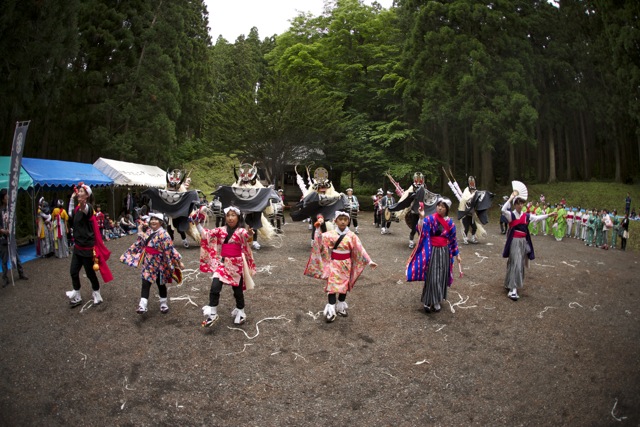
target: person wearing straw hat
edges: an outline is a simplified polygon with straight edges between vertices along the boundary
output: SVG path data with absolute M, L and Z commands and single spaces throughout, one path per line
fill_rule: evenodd
M 315 238 L 311 253 L 303 275 L 319 279 L 326 279 L 326 284 L 324 289 L 328 296 L 328 302 L 325 307 L 324 312 L 325 319 L 328 324 L 336 320 L 337 315 L 344 317 L 348 316 L 347 310 L 348 306 L 346 302 L 347 293 L 351 291 L 364 269 L 369 264 L 374 270 L 378 265 L 371 260 L 357 235 L 350 230 L 348 226 L 350 218 L 350 213 L 342 211 L 335 211 L 335 221 L 336 229 L 321 233 L 321 224 L 325 221 L 321 217 L 315 224 Z
M 523 212 L 523 207 L 526 201 L 521 197 L 519 192 L 516 189 L 502 207 L 502 212 L 508 220 L 509 224 L 509 229 L 507 234 L 507 238 L 503 252 L 503 257 L 508 258 L 507 267 L 507 272 L 505 277 L 504 286 L 508 291 L 508 297 L 514 301 L 519 300 L 518 289 L 523 289 L 524 275 L 524 268 L 529 265 L 527 261 L 535 259 L 535 255 L 530 234 L 528 225 L 533 221 L 539 221 L 547 219 L 549 217 L 555 217 L 557 213 L 538 215 Z M 513 210 L 510 210 L 513 204 Z
M 453 282 L 453 267 L 455 258 L 461 265 L 461 259 L 457 242 L 455 222 L 448 216 L 452 201 L 445 197 L 439 197 L 436 202 L 436 212 L 425 217 L 424 206 L 420 206 L 419 212 L 420 216 L 417 227 L 420 234 L 420 238 L 407 263 L 406 274 L 408 282 L 417 281 L 424 282 L 421 299 L 425 313 L 438 312 L 442 309 L 440 302 L 447 299 L 447 291 Z
M 120 257 L 120 261 L 131 267 L 141 267 L 141 297 L 136 312 L 143 315 L 147 312 L 151 285 L 155 282 L 158 288 L 160 307 L 160 313 L 165 314 L 169 313 L 167 283 L 181 282 L 180 269 L 184 268 L 181 255 L 176 249 L 168 231 L 163 227 L 167 224 L 163 213 L 151 212 L 148 218 L 148 225 L 143 219 L 139 219 L 137 239 Z
M 218 306 L 223 285 L 228 285 L 232 288 L 235 300 L 235 307 L 231 312 L 235 324 L 239 325 L 246 322 L 247 316 L 244 310 L 245 306 L 244 291 L 255 287 L 251 276 L 255 275 L 256 269 L 250 242 L 254 234 L 253 230 L 245 224 L 241 211 L 236 206 L 229 206 L 224 209 L 225 219 L 225 226 L 206 230 L 202 225 L 206 220 L 204 207 L 190 216 L 190 220 L 195 223 L 201 237 L 200 271 L 207 273 L 213 273 L 209 296 L 209 304 L 201 308 L 206 319 L 200 324 L 204 327 L 210 327 L 219 321 Z

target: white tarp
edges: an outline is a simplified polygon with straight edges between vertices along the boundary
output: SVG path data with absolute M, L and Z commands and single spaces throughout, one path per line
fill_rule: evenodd
M 109 177 L 114 180 L 114 185 L 119 186 L 137 186 L 159 188 L 164 188 L 166 185 L 166 172 L 156 166 L 144 165 L 110 159 L 100 158 L 94 163 L 94 167 Z

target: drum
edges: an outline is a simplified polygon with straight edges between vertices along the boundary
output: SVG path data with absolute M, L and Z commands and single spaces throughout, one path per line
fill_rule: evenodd
M 356 219 L 357 220 L 359 207 L 357 203 L 349 203 L 346 207 L 347 212 L 349 212 L 351 220 Z
M 399 222 L 399 219 L 396 213 L 389 210 L 388 206 L 386 209 L 385 207 L 384 216 L 385 220 L 388 221 Z

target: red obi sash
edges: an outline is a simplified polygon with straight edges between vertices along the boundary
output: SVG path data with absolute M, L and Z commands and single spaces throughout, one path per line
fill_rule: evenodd
M 334 251 L 332 251 L 331 255 L 331 259 L 334 260 L 343 260 L 350 259 L 351 255 L 350 253 L 338 253 Z
M 152 247 L 146 246 L 144 249 L 145 252 L 151 255 L 158 255 L 162 252 L 161 251 Z
M 92 251 L 94 250 L 94 246 L 90 247 L 84 247 L 77 244 L 74 245 L 76 249 L 84 251 Z
M 437 247 L 444 247 L 448 245 L 448 240 L 446 237 L 440 236 L 432 236 L 431 238 L 431 242 L 432 246 Z
M 242 256 L 241 245 L 237 244 L 224 244 L 224 242 L 221 246 L 221 256 L 224 257 L 238 257 Z
M 514 230 L 513 238 L 524 238 L 526 237 L 526 233 L 518 230 Z

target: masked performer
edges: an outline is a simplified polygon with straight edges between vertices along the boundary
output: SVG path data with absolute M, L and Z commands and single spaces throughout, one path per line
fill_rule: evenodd
M 174 228 L 178 231 L 183 241 L 183 246 L 187 249 L 190 245 L 187 237 L 187 233 L 199 245 L 200 237 L 195 226 L 189 222 L 189 216 L 199 201 L 199 197 L 197 191 L 193 190 L 187 191 L 183 183 L 186 178 L 186 173 L 178 169 L 166 173 L 167 186 L 166 190 L 154 188 L 149 188 L 142 193 L 143 196 L 148 197 L 154 210 L 164 214 L 168 217 L 166 225 L 166 230 L 173 241 L 174 235 Z
M 153 212 L 149 214 L 148 225 L 140 221 L 138 227 L 138 236 L 136 242 L 120 257 L 120 261 L 131 267 L 141 267 L 141 297 L 136 312 L 141 315 L 147 312 L 151 285 L 155 282 L 157 286 L 160 300 L 160 312 L 164 314 L 169 313 L 167 283 L 180 282 L 182 277 L 179 269 L 184 269 L 179 252 L 175 248 L 169 233 L 164 229 L 165 221 L 164 214 Z
M 409 241 L 409 248 L 414 248 L 415 244 L 414 239 L 417 228 L 417 224 L 420 217 L 419 211 L 420 209 L 420 203 L 423 203 L 426 215 L 430 215 L 436 211 L 436 201 L 440 196 L 427 190 L 424 181 L 424 176 L 420 171 L 413 174 L 413 184 L 404 192 L 399 184 L 392 178 L 390 174 L 386 174 L 396 188 L 396 194 L 400 193 L 402 194 L 398 203 L 389 207 L 387 211 L 395 212 L 399 220 L 404 219 L 406 224 L 410 228 Z
M 92 189 L 87 185 L 81 182 L 74 188 L 74 194 L 70 203 L 69 212 L 72 212 L 70 220 L 74 242 L 73 252 L 70 269 L 73 290 L 66 292 L 71 307 L 79 306 L 82 302 L 80 290 L 81 286 L 79 272 L 84 267 L 86 276 L 91 283 L 93 291 L 93 304 L 97 305 L 103 302 L 100 292 L 100 285 L 95 271 L 100 271 L 105 284 L 114 279 L 106 263 L 110 256 L 110 252 L 104 245 L 92 205 L 89 202 L 92 195 Z M 77 198 L 77 206 L 74 205 Z
M 235 324 L 242 324 L 246 322 L 244 290 L 255 287 L 251 276 L 255 274 L 256 268 L 251 249 L 250 242 L 253 232 L 252 228 L 246 228 L 240 209 L 233 206 L 224 208 L 226 224 L 222 227 L 211 229 L 206 229 L 201 225 L 207 220 L 203 210 L 196 214 L 192 214 L 192 221 L 196 224 L 201 236 L 200 271 L 207 273 L 213 273 L 208 305 L 203 307 L 203 312 L 205 319 L 202 323 L 202 327 L 210 327 L 219 320 L 218 307 L 223 284 L 229 285 L 233 289 L 236 305 L 231 314 Z
M 436 212 L 429 216 L 425 216 L 425 210 L 419 210 L 420 218 L 418 225 L 420 232 L 420 239 L 407 264 L 407 281 L 424 281 L 421 299 L 425 313 L 441 311 L 440 302 L 447 299 L 447 291 L 453 282 L 453 270 L 454 258 L 461 262 L 456 237 L 456 228 L 454 222 L 448 215 L 451 203 L 448 198 L 438 197 L 436 204 Z
M 301 221 L 307 218 L 311 218 L 311 224 L 315 223 L 320 218 L 322 218 L 321 227 L 321 231 L 325 232 L 329 230 L 327 227 L 328 222 L 334 219 L 336 211 L 343 211 L 348 204 L 347 197 L 343 194 L 337 192 L 329 179 L 329 175 L 327 169 L 320 167 L 314 171 L 312 183 L 305 196 L 295 207 L 295 211 L 292 211 L 291 216 L 294 221 Z M 311 244 L 313 244 L 316 229 L 312 229 Z
M 372 261 L 356 235 L 348 229 L 348 225 L 350 217 L 348 212 L 335 211 L 335 219 L 336 229 L 321 234 L 320 225 L 324 222 L 323 218 L 319 218 L 316 224 L 316 231 L 314 245 L 307 265 L 304 274 L 311 277 L 327 280 L 324 291 L 328 294 L 328 302 L 325 307 L 324 314 L 327 322 L 332 323 L 336 318 L 336 314 L 346 318 L 348 306 L 346 302 L 347 293 L 352 290 L 357 280 L 367 265 L 371 265 L 374 270 L 378 265 Z
M 448 184 L 459 202 L 458 213 L 458 217 L 463 227 L 463 240 L 464 244 L 473 243 L 478 243 L 477 233 L 483 238 L 487 233 L 482 225 L 488 223 L 488 209 L 492 206 L 493 193 L 483 190 L 477 190 L 474 176 L 468 176 L 468 186 L 462 192 L 451 171 L 449 177 L 443 167 L 443 170 L 448 180 Z M 471 230 L 471 239 L 466 238 Z
M 244 221 L 253 231 L 252 240 L 252 246 L 254 250 L 259 250 L 261 246 L 257 239 L 269 241 L 276 235 L 275 229 L 266 216 L 274 214 L 271 208 L 272 204 L 281 202 L 281 198 L 274 189 L 265 187 L 259 180 L 258 169 L 254 164 L 242 163 L 237 172 L 234 166 L 234 174 L 237 180 L 230 186 L 221 186 L 212 194 L 219 199 L 223 209 L 233 206 L 241 211 L 244 216 Z
M 523 212 L 523 207 L 525 203 L 524 199 L 519 196 L 519 191 L 514 191 L 502 207 L 502 213 L 506 216 L 509 221 L 509 229 L 505 246 L 503 252 L 503 257 L 508 258 L 507 267 L 507 271 L 504 283 L 504 287 L 508 290 L 508 297 L 514 301 L 519 299 L 518 290 L 523 288 L 525 266 L 528 266 L 528 260 L 536 259 L 528 226 L 531 221 L 541 221 L 547 219 L 549 216 L 554 217 L 557 213 L 538 215 Z M 513 210 L 510 210 L 513 204 Z

